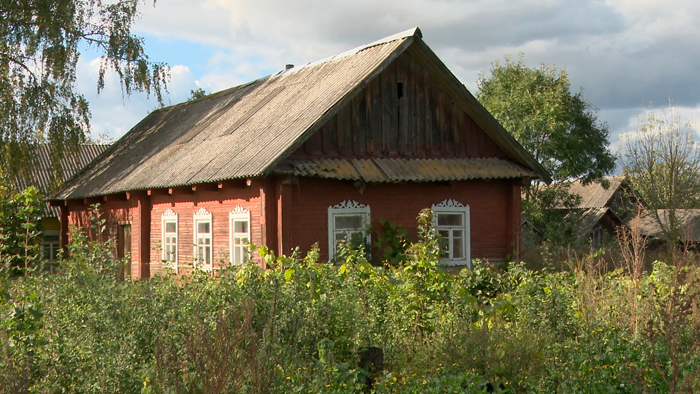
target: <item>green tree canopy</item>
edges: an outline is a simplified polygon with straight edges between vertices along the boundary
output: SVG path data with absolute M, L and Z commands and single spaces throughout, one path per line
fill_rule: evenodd
M 477 81 L 478 91 L 477 98 L 516 140 L 538 160 L 552 175 L 555 185 L 546 188 L 535 185 L 527 190 L 524 205 L 525 214 L 537 225 L 545 227 L 558 215 L 552 215 L 551 208 L 571 206 L 577 202 L 568 192 L 567 181 L 580 180 L 584 183 L 599 180 L 614 170 L 615 160 L 608 147 L 609 132 L 606 125 L 598 120 L 596 109 L 586 102 L 581 92 L 572 93 L 566 71 L 544 64 L 536 68 L 526 67 L 521 54 L 517 62 L 506 56 L 504 63 L 494 61 L 489 75 L 481 74 Z
M 79 49 L 89 46 L 98 50 L 102 54 L 97 85 L 98 92 L 104 87 L 105 73 L 112 71 L 118 75 L 126 95 L 136 90 L 154 94 L 162 102 L 161 93 L 169 76 L 169 69 L 164 64 L 151 61 L 145 52 L 143 39 L 130 33 L 132 26 L 139 14 L 137 8 L 141 0 L 0 0 L 0 134 L 0 166 L 5 175 L 26 164 L 24 159 L 27 146 L 33 143 L 50 143 L 59 157 L 84 140 L 89 128 L 90 114 L 87 101 L 75 88 L 77 62 L 80 55 Z
M 581 92 L 575 93 L 570 92 L 570 83 L 565 70 L 559 71 L 554 67 L 543 64 L 536 68 L 530 68 L 524 65 L 522 56 L 515 62 L 507 56 L 503 64 L 497 61 L 492 64 L 491 75 L 481 74 L 477 82 L 478 90 L 477 98 L 491 113 L 552 175 L 555 181 L 578 180 L 585 182 L 597 180 L 610 173 L 614 168 L 614 158 L 608 148 L 609 133 L 606 125 L 598 121 L 596 109 L 586 102 Z
M 623 136 L 621 150 L 624 170 L 636 192 L 638 193 L 668 239 L 679 240 L 682 230 L 676 214 L 677 209 L 700 208 L 700 148 L 696 141 L 696 134 L 691 122 L 684 117 L 679 107 L 671 105 L 667 108 L 652 109 L 644 115 L 637 118 L 636 130 Z

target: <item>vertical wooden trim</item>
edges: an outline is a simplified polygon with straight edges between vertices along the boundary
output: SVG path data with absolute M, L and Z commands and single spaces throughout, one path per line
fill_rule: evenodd
M 403 84 L 403 97 L 398 100 L 398 133 L 399 137 L 398 152 L 400 156 L 405 156 L 409 154 L 410 126 L 410 112 L 411 108 L 409 102 L 409 97 L 406 95 L 409 88 L 409 81 L 410 77 L 408 67 L 407 58 L 402 56 L 397 59 L 397 85 L 399 83 Z
M 508 199 L 508 207 L 509 211 L 508 220 L 509 225 L 508 238 L 508 248 L 512 254 L 511 258 L 515 261 L 519 261 L 521 250 L 521 187 L 518 183 L 519 180 L 509 182 Z
M 139 224 L 139 234 L 137 243 L 138 263 L 137 261 L 138 278 L 150 278 L 150 244 L 151 222 L 151 203 L 150 196 L 143 192 L 138 194 L 137 203 L 137 213 L 139 217 L 138 226 Z
M 277 236 L 277 226 L 278 220 L 277 203 L 276 190 L 277 182 L 276 177 L 271 176 L 264 179 L 263 184 L 261 187 L 261 200 L 263 205 L 261 209 L 263 217 L 262 224 L 262 244 L 264 245 L 277 254 L 279 254 Z M 270 268 L 265 265 L 264 260 L 262 263 L 263 268 Z
M 398 107 L 396 71 L 396 61 L 389 65 L 381 75 L 382 126 L 381 127 L 382 139 L 382 151 L 384 155 L 393 156 L 398 153 L 398 140 L 399 136 L 398 123 Z
M 286 253 L 288 253 L 291 247 L 291 235 L 290 231 L 291 217 L 291 213 L 290 209 L 291 203 L 291 190 L 286 177 L 281 177 L 277 179 L 277 185 L 276 189 L 277 193 L 277 255 L 280 256 Z
M 67 253 L 68 236 L 69 224 L 69 213 L 70 215 L 69 207 L 65 205 L 60 205 L 60 212 L 61 215 L 60 220 L 60 246 L 64 251 L 64 253 Z

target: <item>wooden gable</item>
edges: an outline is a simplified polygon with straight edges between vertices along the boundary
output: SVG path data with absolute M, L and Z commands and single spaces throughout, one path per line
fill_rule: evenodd
M 291 159 L 384 157 L 389 158 L 493 158 L 508 159 L 508 155 L 485 133 L 481 127 L 466 114 L 454 98 L 443 90 L 434 76 L 409 52 L 404 52 L 355 96 L 352 100 L 311 136 L 291 155 Z

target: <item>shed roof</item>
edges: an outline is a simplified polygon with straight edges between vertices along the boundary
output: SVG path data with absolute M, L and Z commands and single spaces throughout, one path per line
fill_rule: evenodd
M 656 214 L 663 225 L 667 228 L 669 224 L 670 210 L 666 209 L 659 209 L 657 210 L 646 210 L 638 217 L 633 217 L 629 219 L 627 223 L 630 227 L 638 223 L 640 233 L 647 237 L 659 240 L 668 240 L 659 222 L 656 218 Z M 700 209 L 675 209 L 676 220 L 680 231 L 682 241 L 687 242 L 700 243 Z
M 401 182 L 405 181 L 422 182 L 433 182 L 478 179 L 503 179 L 529 177 L 535 176 L 534 172 L 514 163 L 496 158 L 472 158 L 426 159 L 381 158 L 347 160 L 341 159 L 292 160 L 285 162 L 286 166 L 280 168 L 280 172 L 293 174 L 299 176 L 312 176 L 331 179 L 348 180 L 360 180 L 366 182 Z
M 133 128 L 88 169 L 72 180 L 54 197 L 61 200 L 89 197 L 129 191 L 217 182 L 230 179 L 256 177 L 276 172 L 285 167 L 283 161 L 373 79 L 407 49 L 424 56 L 438 74 L 452 86 L 453 94 L 477 123 L 524 171 L 549 181 L 549 175 L 478 102 L 422 41 L 420 29 L 414 28 L 323 60 L 288 70 L 193 101 L 154 111 Z M 389 177 L 388 182 L 399 179 Z

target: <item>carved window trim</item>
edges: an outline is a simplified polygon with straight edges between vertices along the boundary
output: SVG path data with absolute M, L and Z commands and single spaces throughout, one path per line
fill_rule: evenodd
M 346 237 L 349 235 L 361 233 L 365 244 L 371 244 L 371 236 L 368 230 L 371 224 L 370 213 L 370 209 L 369 205 L 362 204 L 352 200 L 344 200 L 341 203 L 328 207 L 328 241 L 329 259 L 335 259 L 337 252 L 337 240 L 344 232 Z M 342 217 L 361 217 L 361 226 L 354 229 L 336 229 L 336 219 Z
M 443 242 L 446 242 L 446 247 L 447 256 L 442 255 L 441 265 L 457 266 L 461 266 L 465 265 L 471 268 L 470 213 L 469 206 L 452 199 L 446 199 L 439 203 L 432 205 L 433 215 L 433 225 L 437 234 L 442 234 Z M 438 219 L 441 214 L 450 215 L 459 215 L 462 225 L 439 225 Z M 455 256 L 455 242 L 460 243 L 463 252 L 463 256 Z M 457 236 L 461 230 L 461 237 Z
M 239 205 L 229 212 L 229 259 L 231 264 L 242 265 L 250 260 L 250 256 L 247 250 L 246 244 L 250 243 L 251 237 L 251 215 L 250 211 Z M 247 231 L 241 232 L 236 232 L 235 222 L 245 222 Z M 236 250 L 238 247 L 241 251 L 242 260 L 238 262 Z
M 213 215 L 203 207 L 193 214 L 193 242 L 194 246 L 193 261 L 195 267 L 207 271 L 211 271 L 213 267 Z M 201 232 L 199 228 L 199 224 L 204 224 L 209 223 L 209 233 Z
M 179 227 L 178 214 L 169 207 L 161 216 L 161 227 L 162 231 L 161 238 L 161 245 L 162 253 L 161 258 L 163 262 L 164 266 L 171 268 L 178 274 L 179 250 L 178 252 L 179 240 Z M 175 232 L 166 232 L 168 222 L 169 223 L 175 223 Z M 173 259 L 169 259 L 169 254 L 172 254 Z

